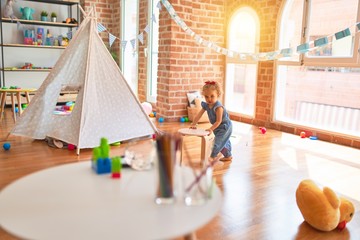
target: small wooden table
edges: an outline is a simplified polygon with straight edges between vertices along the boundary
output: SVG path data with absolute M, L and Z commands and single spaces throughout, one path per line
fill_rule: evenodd
M 194 136 L 201 137 L 201 162 L 202 164 L 206 164 L 210 155 L 211 152 L 211 148 L 214 140 L 214 134 L 209 135 L 209 132 L 203 129 L 198 128 L 198 129 L 183 128 L 178 130 L 178 131 L 183 137 L 186 136 Z M 184 146 L 183 144 L 181 151 L 181 162 L 179 163 L 182 163 L 183 159 L 183 154 Z
M 34 92 L 38 89 L 31 88 L 29 89 L 0 89 L 1 109 L 0 113 L 1 115 L 0 120 L 2 120 L 5 108 L 6 98 L 7 95 L 10 94 L 12 107 L 14 121 L 16 121 L 15 101 L 15 97 L 16 97 L 19 114 L 23 113 L 22 112 L 21 103 L 21 93 L 24 93 L 28 104 L 30 103 L 30 99 L 29 94 L 30 92 Z

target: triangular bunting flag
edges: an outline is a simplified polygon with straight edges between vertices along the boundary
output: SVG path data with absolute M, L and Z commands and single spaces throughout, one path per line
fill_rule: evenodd
M 127 42 L 128 41 L 124 40 L 122 41 L 121 42 L 121 46 L 122 48 L 126 48 Z
M 297 52 L 301 53 L 305 53 L 309 51 L 309 43 L 305 43 L 303 44 L 302 44 L 298 46 L 297 47 Z
M 149 24 L 145 27 L 144 31 L 147 33 L 149 33 L 150 29 L 150 25 Z
M 135 43 L 136 39 L 131 39 L 130 41 L 133 49 L 135 49 L 135 45 L 136 41 Z
M 138 37 L 138 38 L 142 45 L 144 40 L 143 37 L 143 32 L 139 34 Z
M 156 6 L 160 11 L 162 10 L 162 6 L 160 1 L 159 0 Z
M 328 38 L 326 37 L 322 37 L 324 38 L 316 39 L 314 42 L 314 46 L 317 47 L 328 44 Z
M 98 22 L 97 27 L 99 33 L 105 31 L 106 29 L 100 22 L 99 24 Z
M 109 46 L 111 47 L 114 42 L 116 38 L 113 34 L 109 33 Z
M 155 14 L 154 15 L 153 13 L 151 18 L 154 23 L 156 23 L 156 19 Z
M 335 33 L 335 37 L 337 41 L 338 40 L 340 39 L 351 35 L 350 30 L 349 28 L 345 29 L 345 30 Z

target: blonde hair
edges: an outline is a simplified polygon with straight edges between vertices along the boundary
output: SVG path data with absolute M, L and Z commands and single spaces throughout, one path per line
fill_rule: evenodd
M 221 96 L 222 94 L 222 88 L 220 84 L 221 83 L 219 83 L 215 81 L 206 81 L 204 86 L 202 88 L 202 93 L 204 96 L 204 92 L 208 90 L 212 90 L 213 91 L 215 90 L 217 92 L 218 96 Z

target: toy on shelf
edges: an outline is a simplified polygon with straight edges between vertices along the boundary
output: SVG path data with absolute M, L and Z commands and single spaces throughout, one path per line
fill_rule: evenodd
M 352 218 L 355 211 L 354 205 L 348 200 L 344 198 L 340 198 L 336 195 L 334 191 L 327 187 L 321 189 L 311 180 L 307 179 L 302 181 L 299 185 L 296 191 L 296 201 L 302 215 L 305 221 L 313 227 L 319 230 L 324 231 L 331 231 L 337 228 L 342 231 L 346 227 L 346 223 L 350 222 Z
M 64 20 L 63 23 L 72 24 L 78 24 L 77 20 L 74 18 L 66 18 L 65 22 Z
M 13 9 L 14 0 L 7 0 L 4 10 L 4 13 L 3 14 L 5 18 L 11 18 L 11 19 L 15 18 L 14 12 Z
M 20 11 L 22 13 L 22 17 L 21 18 L 25 20 L 33 20 L 33 16 L 31 15 L 36 11 L 33 8 L 27 7 L 22 8 L 21 6 Z

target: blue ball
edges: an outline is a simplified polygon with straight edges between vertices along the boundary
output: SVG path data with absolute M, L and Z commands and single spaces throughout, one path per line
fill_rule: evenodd
M 180 122 L 185 122 L 185 118 L 183 117 L 181 117 L 180 120 Z
M 4 143 L 3 146 L 4 150 L 7 150 L 5 151 L 9 150 L 11 146 L 10 143 Z
M 164 122 L 164 118 L 161 117 L 157 120 L 161 123 Z

